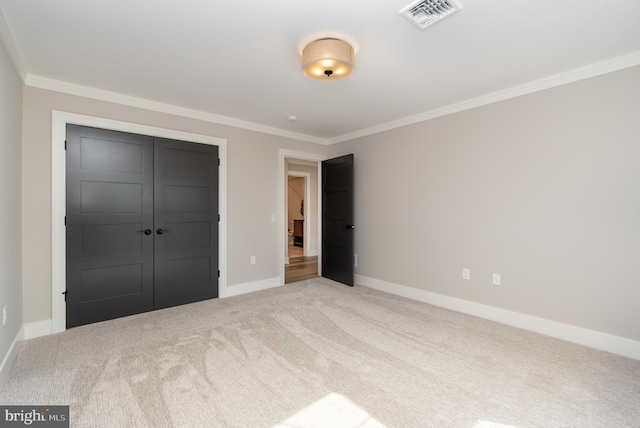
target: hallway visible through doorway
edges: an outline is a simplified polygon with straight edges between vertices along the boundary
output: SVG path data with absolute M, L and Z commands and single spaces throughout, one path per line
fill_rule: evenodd
M 293 282 L 301 281 L 318 277 L 318 256 L 312 256 L 310 257 L 290 257 L 290 262 L 285 269 L 285 284 Z
M 288 252 L 289 258 L 293 258 L 300 257 L 304 256 L 304 249 L 298 246 L 293 245 L 289 245 L 288 250 Z
M 318 210 L 319 202 L 319 170 L 317 162 L 291 158 L 287 158 L 285 165 L 286 182 L 285 187 L 285 221 L 287 232 L 287 244 L 285 248 L 285 263 L 284 282 L 289 283 L 317 277 L 319 273 L 318 264 L 318 228 L 319 214 Z

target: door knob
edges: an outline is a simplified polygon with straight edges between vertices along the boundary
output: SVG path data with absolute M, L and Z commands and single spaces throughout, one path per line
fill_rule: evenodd
M 163 234 L 165 230 L 161 229 L 163 228 L 158 228 L 156 231 L 156 232 L 158 235 L 162 235 Z
M 151 235 L 153 233 L 151 229 L 145 229 L 144 232 L 145 235 Z
M 346 228 L 349 229 L 353 229 L 351 230 L 355 229 L 355 225 L 351 224 L 352 225 L 347 225 Z

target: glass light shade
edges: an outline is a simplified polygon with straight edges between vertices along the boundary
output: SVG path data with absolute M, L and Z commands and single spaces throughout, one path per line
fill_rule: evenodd
M 354 50 L 348 43 L 338 39 L 327 38 L 316 40 L 305 47 L 302 54 L 303 68 L 304 74 L 310 79 L 322 81 L 334 81 L 343 79 L 353 74 Z

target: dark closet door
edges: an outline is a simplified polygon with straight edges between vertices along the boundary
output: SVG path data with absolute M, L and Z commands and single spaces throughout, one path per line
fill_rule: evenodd
M 66 221 L 67 229 L 66 251 L 67 265 L 67 328 L 216 297 L 218 292 L 218 147 L 156 138 L 92 128 L 67 125 Z
M 157 309 L 218 297 L 218 147 L 214 146 L 155 138 L 155 189 L 154 193 L 155 241 L 155 308 Z
M 354 286 L 354 268 L 353 264 L 354 256 L 354 155 L 350 154 L 322 162 L 322 204 L 323 208 L 322 223 L 322 275 L 328 278 L 350 286 Z
M 153 139 L 149 137 L 105 130 L 67 125 L 66 178 L 66 225 L 67 235 L 66 248 L 67 270 L 67 328 L 147 311 L 153 309 L 153 197 Z

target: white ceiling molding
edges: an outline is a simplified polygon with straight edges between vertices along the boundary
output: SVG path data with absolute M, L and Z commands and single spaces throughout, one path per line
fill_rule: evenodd
M 25 80 L 26 86 L 49 90 L 129 106 L 198 120 L 250 130 L 283 137 L 300 140 L 323 145 L 327 145 L 327 140 L 313 136 L 293 132 L 238 119 L 197 110 L 182 107 L 118 93 L 43 77 L 27 74 Z
M 340 136 L 328 139 L 328 145 L 335 144 L 409 125 L 459 112 L 482 106 L 574 82 L 640 65 L 640 51 L 611 59 L 531 82 L 471 99 L 465 101 L 429 111 L 423 113 Z
M 24 66 L 22 62 L 4 17 L 4 15 L 0 9 L 0 41 L 5 48 L 13 64 L 16 71 L 21 78 L 24 84 L 26 75 Z
M 172 105 L 75 84 L 28 74 L 23 81 L 28 86 L 50 90 L 164 113 L 275 135 L 309 142 L 322 145 L 331 145 L 436 118 L 524 95 L 640 65 L 640 50 L 633 53 L 611 59 L 496 92 L 394 121 L 328 139 L 293 132 L 238 119 Z M 0 31 L 2 26 L 0 21 Z
M 459 111 L 610 71 L 588 66 L 580 76 L 566 72 L 640 51 L 639 1 L 623 0 L 604 14 L 598 2 L 579 0 L 544 0 L 517 2 L 490 0 L 465 2 L 463 11 L 424 32 L 414 29 L 396 12 L 403 4 L 392 5 L 388 2 L 367 2 L 367 19 L 362 19 L 362 6 L 356 2 L 332 2 L 308 0 L 308 8 L 299 7 L 299 0 L 283 0 L 268 8 L 246 8 L 243 2 L 226 2 L 222 9 L 209 2 L 196 2 L 189 8 L 165 8 L 150 0 L 138 0 L 134 9 L 127 0 L 90 3 L 71 0 L 39 2 L 36 9 L 30 1 L 0 0 L 5 38 L 9 32 L 15 47 L 8 46 L 26 81 L 40 87 L 279 136 L 283 138 L 325 145 Z M 321 38 L 339 38 L 354 47 L 357 70 L 350 79 L 329 86 L 312 83 L 300 73 L 302 52 L 308 43 Z M 267 22 L 278 31 L 263 32 L 256 26 L 242 26 L 241 22 Z M 402 3 L 451 4 L 459 0 L 403 0 Z M 389 74 L 389 58 L 393 58 L 394 69 L 401 71 L 402 79 Z M 144 19 L 150 9 L 154 11 L 154 20 Z M 286 119 L 292 115 L 300 118 L 295 124 Z M 260 63 L 260 73 L 254 74 L 256 61 Z M 552 14 L 539 14 L 540 10 L 553 10 Z M 487 16 L 496 18 L 487 26 Z

